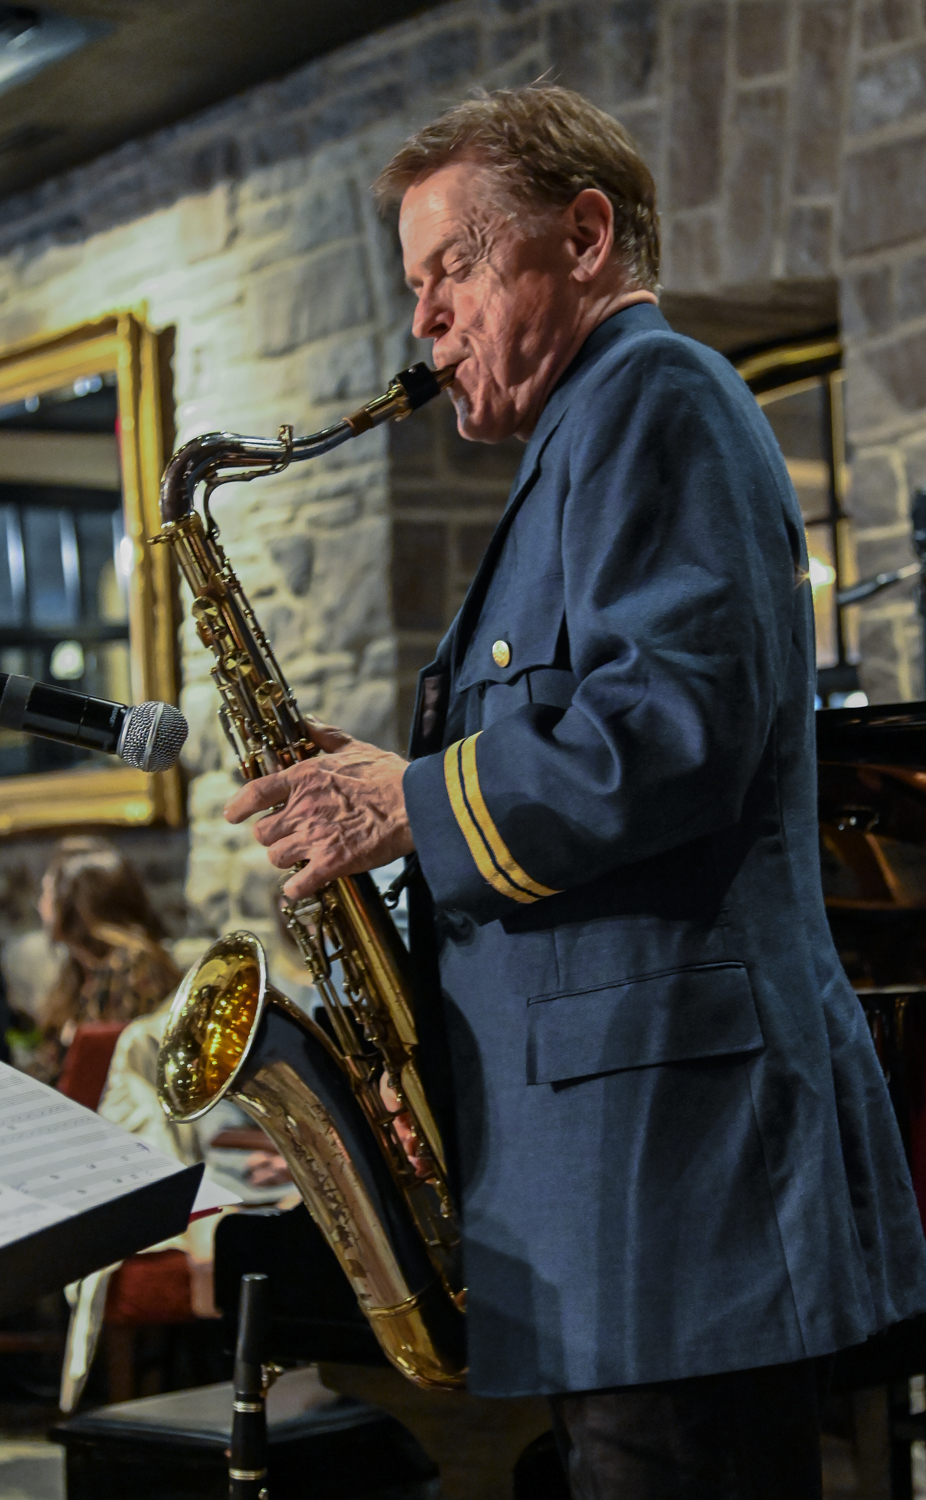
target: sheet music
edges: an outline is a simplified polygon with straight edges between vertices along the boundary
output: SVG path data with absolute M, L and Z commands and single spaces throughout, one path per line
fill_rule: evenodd
M 0 1062 L 0 1247 L 99 1204 L 120 1197 L 136 1188 L 184 1170 L 182 1163 L 165 1155 L 49 1087 Z

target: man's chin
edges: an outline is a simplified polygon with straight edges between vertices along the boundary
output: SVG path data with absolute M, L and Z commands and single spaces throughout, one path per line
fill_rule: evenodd
M 473 407 L 465 395 L 452 391 L 451 395 L 456 410 L 458 433 L 468 441 L 487 443 L 497 443 L 513 435 L 514 430 L 509 419 L 507 423 L 504 416 L 485 407 Z

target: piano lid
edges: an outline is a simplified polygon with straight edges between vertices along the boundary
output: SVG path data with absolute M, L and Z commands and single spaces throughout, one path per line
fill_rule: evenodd
M 918 768 L 926 772 L 926 701 L 850 709 L 821 709 L 815 715 L 818 760 L 826 762 L 865 764 Z

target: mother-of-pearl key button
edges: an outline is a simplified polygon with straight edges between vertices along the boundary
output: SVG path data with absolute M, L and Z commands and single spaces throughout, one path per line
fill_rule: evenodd
M 499 668 L 504 668 L 509 665 L 511 658 L 511 650 L 509 644 L 503 640 L 496 640 L 492 647 L 492 656 L 495 663 Z

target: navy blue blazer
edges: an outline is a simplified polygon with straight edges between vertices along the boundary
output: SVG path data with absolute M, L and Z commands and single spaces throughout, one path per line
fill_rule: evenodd
M 594 331 L 548 401 L 528 446 L 508 506 L 459 615 L 420 685 L 405 792 L 415 844 L 434 905 L 458 1141 L 472 1390 L 487 1396 L 577 1390 L 684 1377 L 824 1355 L 926 1307 L 926 1248 L 895 1122 L 861 1009 L 838 963 L 823 908 L 817 846 L 813 617 L 801 516 L 779 448 L 753 396 L 723 357 L 673 332 L 653 305 L 622 310 Z

